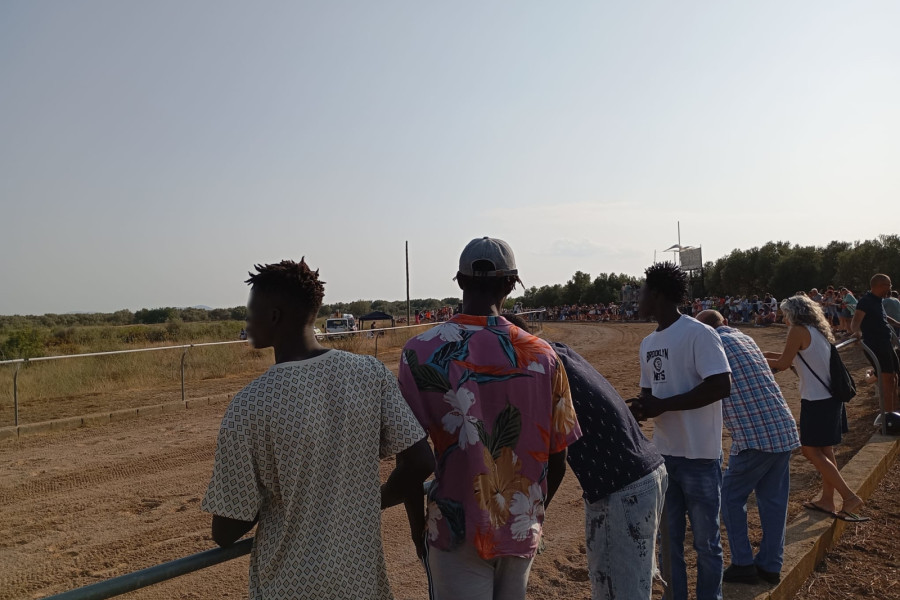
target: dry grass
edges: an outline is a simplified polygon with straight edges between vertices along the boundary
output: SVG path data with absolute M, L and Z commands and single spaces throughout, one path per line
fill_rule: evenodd
M 21 423 L 75 415 L 64 406 L 75 405 L 78 398 L 97 396 L 124 397 L 130 391 L 180 389 L 182 349 L 168 350 L 109 356 L 76 358 L 29 363 L 20 368 L 18 384 Z M 274 362 L 272 350 L 254 350 L 245 343 L 190 348 L 185 359 L 185 379 L 187 387 L 194 392 L 211 387 L 197 384 L 214 380 L 240 380 L 233 385 L 238 389 L 244 382 L 261 373 Z M 417 327 L 389 330 L 374 330 L 380 334 L 370 336 L 369 331 L 340 338 L 328 337 L 322 341 L 323 345 L 352 352 L 377 356 L 398 351 L 409 338 L 431 325 L 426 324 Z M 15 366 L 0 367 L 0 426 L 13 424 L 13 377 Z M 131 349 L 160 346 L 143 340 L 134 344 L 116 344 L 116 348 L 94 347 L 87 351 Z M 202 343 L 222 340 L 210 339 L 187 330 L 187 338 L 179 343 Z M 94 404 L 98 411 L 134 405 L 127 398 L 116 403 Z

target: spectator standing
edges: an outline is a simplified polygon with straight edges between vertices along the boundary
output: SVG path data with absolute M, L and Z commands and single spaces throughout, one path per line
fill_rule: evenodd
M 900 326 L 900 322 L 887 316 L 883 303 L 884 299 L 890 298 L 892 283 L 889 277 L 883 274 L 876 274 L 871 278 L 869 291 L 860 298 L 851 324 L 851 333 L 861 338 L 866 345 L 876 356 L 880 369 L 884 408 L 884 412 L 895 412 L 896 403 L 900 362 L 892 344 L 891 327 Z M 880 426 L 883 417 L 880 413 L 874 425 Z
M 769 352 L 764 353 L 770 366 L 777 372 L 793 366 L 797 372 L 800 380 L 801 410 L 799 432 L 802 453 L 822 475 L 822 490 L 819 498 L 803 505 L 807 509 L 824 513 L 846 521 L 859 522 L 870 520 L 856 513 L 863 505 L 863 500 L 848 487 L 837 466 L 833 449 L 842 440 L 842 434 L 847 432 L 847 420 L 843 402 L 832 397 L 830 371 L 831 345 L 834 341 L 833 333 L 818 305 L 805 296 L 796 295 L 782 302 L 781 309 L 789 326 L 785 347 L 781 353 Z M 835 490 L 843 498 L 842 510 L 836 512 L 834 498 Z
M 219 432 L 212 478 L 201 507 L 212 514 L 212 537 L 221 547 L 229 546 L 258 523 L 250 559 L 249 592 L 250 599 L 391 599 L 381 540 L 380 509 L 418 490 L 433 468 L 433 458 L 421 427 L 401 396 L 395 379 L 383 364 L 371 357 L 321 347 L 314 336 L 313 324 L 324 294 L 323 284 L 302 259 L 257 267 L 247 282 L 252 285 L 247 314 L 247 334 L 255 348 L 274 347 L 276 364 L 234 396 L 226 411 Z M 380 458 L 397 455 L 396 468 L 380 491 Z
M 855 312 L 857 303 L 857 299 L 849 289 L 845 288 L 841 288 L 842 300 L 842 309 L 840 315 L 840 321 L 839 330 L 848 333 L 852 332 L 850 324 Z
M 456 279 L 463 293 L 463 312 L 409 341 L 404 348 L 399 372 L 400 386 L 415 415 L 431 437 L 437 462 L 434 484 L 428 490 L 427 522 L 420 548 L 425 560 L 431 597 L 440 600 L 524 599 L 532 561 L 540 542 L 544 512 L 565 474 L 566 447 L 581 436 L 565 370 L 548 343 L 510 324 L 498 310 L 519 280 L 512 250 L 504 241 L 486 237 L 472 240 L 461 253 Z M 420 491 L 417 498 L 408 499 L 411 524 L 425 519 Z
M 790 451 L 801 446 L 794 419 L 762 351 L 752 338 L 729 326 L 723 316 L 715 311 L 704 311 L 697 319 L 714 328 L 722 341 L 732 374 L 731 393 L 722 403 L 724 424 L 731 433 L 732 441 L 728 466 L 723 477 L 722 496 L 722 515 L 728 536 L 732 563 L 724 572 L 723 581 L 746 583 L 755 583 L 759 577 L 770 583 L 778 583 L 782 569 L 790 482 Z M 759 552 L 754 556 L 748 535 L 747 516 L 747 501 L 751 492 L 755 493 L 762 531 Z
M 654 418 L 653 441 L 664 458 L 669 480 L 665 503 L 670 538 L 671 588 L 674 600 L 687 600 L 688 590 L 684 548 L 686 517 L 690 518 L 697 557 L 697 583 L 696 596 L 698 600 L 721 600 L 723 563 L 719 518 L 722 476 L 722 412 L 720 400 L 728 396 L 730 389 L 730 370 L 721 340 L 714 330 L 691 317 L 679 313 L 678 308 L 686 292 L 686 274 L 672 263 L 657 263 L 646 270 L 646 282 L 640 292 L 639 311 L 642 317 L 655 317 L 658 328 L 643 340 L 640 347 L 641 395 L 631 401 L 631 411 L 638 420 Z

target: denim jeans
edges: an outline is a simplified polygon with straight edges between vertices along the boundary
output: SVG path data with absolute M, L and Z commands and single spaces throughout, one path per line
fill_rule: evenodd
M 744 566 L 754 564 L 768 572 L 779 573 L 782 567 L 790 480 L 789 464 L 791 452 L 770 453 L 752 449 L 747 449 L 731 457 L 723 479 L 722 494 L 722 517 L 727 531 L 733 564 Z M 758 553 L 754 559 L 748 535 L 747 516 L 747 500 L 752 491 L 756 491 L 756 498 L 763 535 Z
M 719 515 L 722 479 L 722 459 L 690 459 L 682 457 L 664 456 L 669 479 L 665 502 L 670 546 L 671 578 L 669 583 L 673 600 L 687 600 L 688 594 L 686 566 L 684 558 L 684 545 L 686 529 L 686 515 L 690 520 L 693 536 L 693 546 L 697 553 L 697 600 L 722 600 L 723 553 L 721 543 Z
M 665 465 L 660 465 L 656 470 L 606 497 L 592 503 L 585 502 L 586 552 L 593 600 L 650 600 L 652 593 L 652 580 L 657 575 L 656 556 L 656 540 L 667 484 L 667 476 Z

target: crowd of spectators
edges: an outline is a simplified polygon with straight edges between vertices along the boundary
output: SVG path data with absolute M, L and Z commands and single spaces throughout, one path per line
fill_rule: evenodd
M 771 292 L 760 295 L 746 295 L 697 297 L 679 307 L 681 312 L 695 317 L 704 310 L 716 310 L 732 324 L 752 325 L 761 327 L 784 322 L 777 298 Z M 576 304 L 557 306 L 546 308 L 546 320 L 555 321 L 617 322 L 638 320 L 637 302 L 627 302 L 618 303 Z M 826 318 L 837 335 L 848 335 L 858 299 L 865 291 L 855 293 L 848 288 L 828 286 L 821 293 L 816 287 L 808 291 L 798 291 L 795 295 L 807 296 L 821 307 Z M 897 291 L 892 291 L 891 297 L 884 299 L 883 304 L 888 315 L 900 321 L 900 299 Z M 521 304 L 512 312 L 522 312 Z

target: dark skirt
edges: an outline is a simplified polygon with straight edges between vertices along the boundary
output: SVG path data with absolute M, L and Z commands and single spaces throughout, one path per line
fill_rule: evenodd
M 815 447 L 827 447 L 839 444 L 842 438 L 842 434 L 848 432 L 847 416 L 843 402 L 831 399 L 813 401 L 802 399 L 799 429 L 801 445 Z

